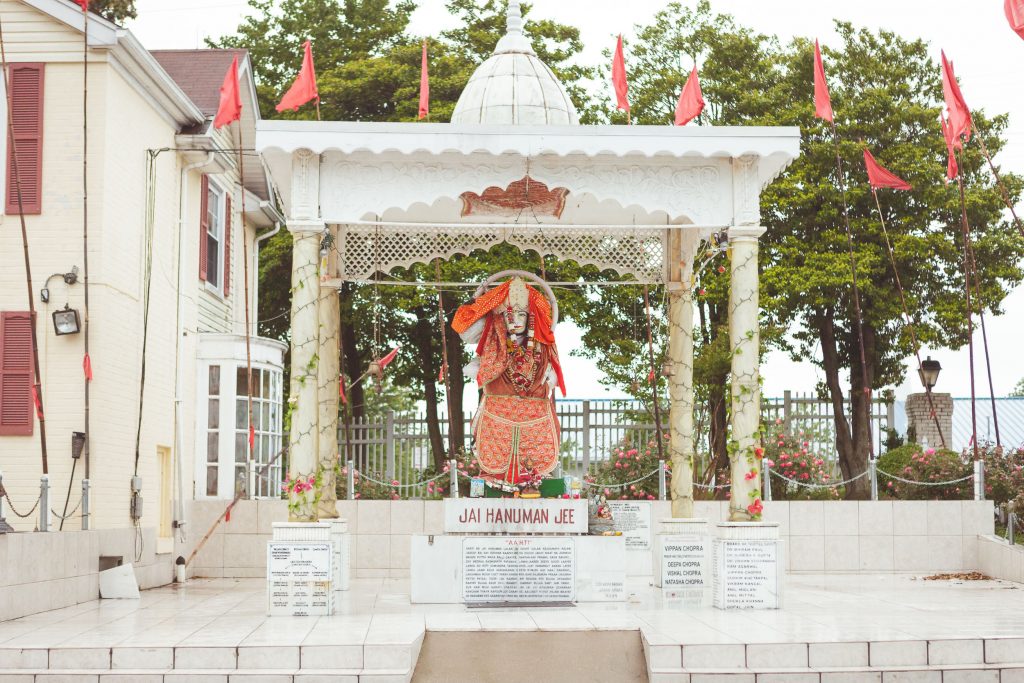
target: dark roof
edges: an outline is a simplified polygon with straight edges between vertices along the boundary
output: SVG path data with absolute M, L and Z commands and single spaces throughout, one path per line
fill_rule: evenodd
M 248 52 L 243 49 L 192 49 L 188 50 L 152 50 L 151 54 L 184 92 L 206 116 L 215 116 L 219 103 L 219 90 L 227 71 L 236 55 L 241 59 Z

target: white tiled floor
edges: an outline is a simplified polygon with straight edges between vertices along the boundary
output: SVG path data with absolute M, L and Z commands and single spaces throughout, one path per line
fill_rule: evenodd
M 1024 586 L 1003 582 L 930 582 L 892 575 L 789 575 L 781 611 L 726 612 L 710 608 L 684 608 L 663 602 L 658 591 L 642 580 L 629 586 L 630 600 L 620 603 L 584 603 L 568 608 L 468 609 L 459 605 L 412 605 L 409 600 L 408 579 L 357 579 L 339 601 L 338 614 L 332 617 L 272 618 L 265 617 L 265 583 L 258 579 L 193 580 L 183 587 L 170 586 L 143 592 L 139 601 L 96 601 L 0 623 L 0 649 L 19 648 L 203 647 L 401 644 L 423 630 L 545 630 L 642 629 L 648 637 L 664 643 L 703 644 L 922 640 L 1024 636 Z

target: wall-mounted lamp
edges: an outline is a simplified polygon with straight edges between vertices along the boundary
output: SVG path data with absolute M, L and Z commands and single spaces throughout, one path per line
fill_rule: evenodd
M 63 309 L 56 311 L 52 314 L 55 332 L 57 336 L 72 334 L 80 333 L 80 319 L 77 309 L 71 309 L 67 303 Z
M 86 442 L 86 434 L 83 432 L 73 432 L 71 441 L 72 451 L 72 458 L 77 460 L 82 456 Z

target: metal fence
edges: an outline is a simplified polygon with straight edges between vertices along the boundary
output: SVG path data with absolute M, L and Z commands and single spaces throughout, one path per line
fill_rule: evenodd
M 656 435 L 654 421 L 642 402 L 622 399 L 568 399 L 555 402 L 562 436 L 560 465 L 563 472 L 582 475 L 609 458 L 615 446 L 627 441 L 635 446 L 646 443 Z M 399 414 L 389 410 L 382 418 L 362 418 L 353 421 L 349 428 L 351 455 L 359 470 L 405 484 L 415 482 L 433 462 L 426 413 Z M 830 460 L 835 458 L 834 431 L 831 403 L 811 396 L 786 392 L 782 398 L 764 398 L 762 404 L 763 421 L 772 426 L 778 418 L 790 434 L 802 431 L 812 450 Z M 885 438 L 885 430 L 894 424 L 894 404 L 878 399 L 872 406 L 872 433 L 878 450 Z M 701 461 L 708 451 L 707 416 L 699 409 L 694 421 L 698 424 L 696 448 Z M 464 449 L 471 450 L 470 418 L 466 417 Z M 448 423 L 442 412 L 439 427 L 443 440 L 447 445 Z M 344 427 L 339 432 L 340 453 L 346 454 Z M 663 414 L 663 429 L 667 430 L 667 409 Z
M 1006 447 L 1016 448 L 1024 445 L 1024 397 L 1003 397 L 995 399 L 995 417 L 998 421 L 1000 441 Z M 951 447 L 957 451 L 970 447 L 972 435 L 971 414 L 971 400 L 968 398 L 954 397 L 952 439 Z M 992 400 L 988 397 L 978 397 L 975 402 L 979 443 L 995 443 L 996 439 Z

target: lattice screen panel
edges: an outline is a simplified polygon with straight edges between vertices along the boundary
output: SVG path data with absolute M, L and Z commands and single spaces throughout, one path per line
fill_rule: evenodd
M 612 227 L 586 226 L 456 224 L 338 224 L 339 276 L 345 280 L 368 280 L 378 271 L 386 273 L 396 267 L 408 267 L 416 263 L 428 263 L 437 258 L 447 259 L 457 254 L 467 254 L 479 249 L 485 250 L 502 243 L 508 243 L 521 249 L 540 252 L 545 255 L 614 271 L 623 276 L 632 276 L 641 282 L 656 283 L 664 281 L 665 229 L 660 226 L 616 226 Z

